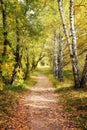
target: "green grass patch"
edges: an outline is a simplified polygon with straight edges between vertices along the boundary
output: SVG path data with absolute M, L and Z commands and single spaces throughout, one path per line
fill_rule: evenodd
M 66 107 L 65 111 L 69 112 L 70 114 L 73 110 L 72 107 L 68 106 L 70 107 Z
M 26 84 L 26 88 L 29 89 L 34 86 L 37 82 L 37 79 L 33 77 L 31 78 L 30 79 L 25 81 L 24 83 Z
M 30 78 L 29 78 L 23 83 L 26 84 L 26 88 L 28 88 L 28 89 L 32 87 L 37 83 L 37 79 L 38 73 L 37 71 L 34 71 Z
M 10 85 L 4 86 L 3 91 L 10 91 L 16 93 L 21 93 L 26 89 L 26 85 L 24 84 L 20 84 L 22 85 Z

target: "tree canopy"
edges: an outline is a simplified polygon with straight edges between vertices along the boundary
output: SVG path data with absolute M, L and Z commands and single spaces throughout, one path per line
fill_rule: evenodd
M 62 2 L 63 3 L 62 8 L 64 15 L 66 23 L 66 25 L 68 33 L 68 40 L 70 40 L 70 44 L 72 45 L 72 39 L 74 38 L 72 32 L 70 22 L 70 5 L 70 1 L 68 0 L 67 1 L 63 0 L 13 0 L 15 1 L 11 0 L 5 1 L 7 0 L 1 0 L 0 3 L 0 78 L 1 86 L 0 88 L 2 89 L 3 84 L 7 84 L 11 83 L 12 84 L 14 83 L 19 84 L 23 82 L 37 66 L 39 62 L 43 62 L 45 64 L 51 65 L 51 69 L 54 66 L 53 61 L 55 60 L 54 56 L 54 52 L 57 57 L 55 64 L 60 65 L 57 62 L 61 60 L 62 64 L 62 69 L 65 67 L 70 66 L 72 57 L 70 59 L 70 54 L 68 48 L 67 42 L 67 38 L 64 29 L 64 24 L 60 16 L 60 12 L 59 10 L 61 9 L 58 3 Z M 80 71 L 82 71 L 85 63 L 85 56 L 87 52 L 87 46 L 86 42 L 87 38 L 87 28 L 86 24 L 87 20 L 87 10 L 86 12 L 87 5 L 87 1 L 85 0 L 78 0 L 74 2 L 73 8 L 74 12 L 73 16 L 74 20 L 74 28 L 76 33 L 76 37 L 77 45 L 76 44 L 77 53 L 79 64 Z M 55 45 L 56 45 L 57 51 L 53 50 L 54 46 Z M 62 56 L 62 60 L 58 58 L 58 56 Z M 57 41 L 57 45 L 53 43 Z M 72 64 L 75 63 L 74 61 Z M 74 51 L 75 47 L 73 50 Z M 60 52 L 63 51 L 62 53 Z

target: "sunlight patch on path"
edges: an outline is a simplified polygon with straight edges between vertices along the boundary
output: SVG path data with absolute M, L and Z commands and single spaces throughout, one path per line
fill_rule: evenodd
M 31 90 L 36 92 L 36 91 L 40 92 L 39 91 L 43 92 L 41 91 L 55 91 L 55 88 L 49 88 L 43 87 L 45 88 L 32 88 Z
M 42 106 L 44 105 L 32 104 L 25 104 L 25 106 L 29 106 L 30 107 L 43 109 L 44 108 L 49 108 L 49 106 L 44 106 L 46 105 Z
M 39 101 L 46 102 L 58 102 L 56 100 L 52 99 L 48 99 L 43 96 L 36 95 L 38 96 L 34 95 L 30 98 L 30 101 L 37 102 L 41 102 Z

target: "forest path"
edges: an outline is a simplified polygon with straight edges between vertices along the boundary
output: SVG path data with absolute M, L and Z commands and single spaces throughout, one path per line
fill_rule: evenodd
M 25 95 L 20 101 L 20 103 L 15 109 L 16 113 L 16 117 L 13 120 L 13 126 L 11 126 L 9 130 L 77 130 L 72 123 L 67 115 L 64 111 L 64 106 L 59 103 L 59 97 L 58 93 L 56 93 L 55 89 L 52 84 L 48 79 L 47 77 L 41 74 L 40 73 L 37 80 L 37 84 L 30 90 Z M 16 125 L 16 129 L 15 127 Z

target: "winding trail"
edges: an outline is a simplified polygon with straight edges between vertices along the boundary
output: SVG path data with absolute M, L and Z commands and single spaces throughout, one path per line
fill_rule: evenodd
M 10 130 L 77 130 L 67 114 L 64 111 L 64 107 L 59 101 L 59 97 L 58 93 L 56 93 L 55 89 L 52 84 L 48 79 L 46 76 L 39 74 L 37 81 L 38 79 L 38 81 L 36 85 L 23 97 L 22 98 L 20 102 L 20 108 L 18 105 L 15 109 L 16 113 L 17 113 L 13 124 L 15 124 L 8 129 Z M 18 124 L 16 123 L 17 121 L 18 119 Z M 16 128 L 14 127 L 16 124 Z

